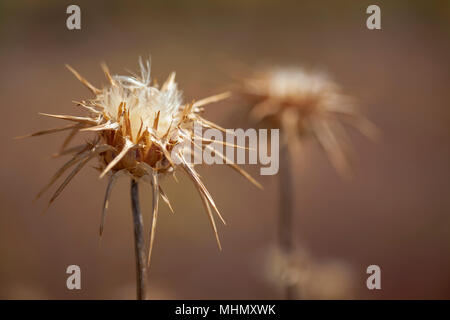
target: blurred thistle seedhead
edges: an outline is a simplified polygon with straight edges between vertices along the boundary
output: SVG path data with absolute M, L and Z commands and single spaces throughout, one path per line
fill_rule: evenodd
M 300 248 L 293 252 L 287 253 L 277 248 L 271 248 L 266 256 L 265 271 L 265 278 L 276 287 L 283 288 L 287 286 L 295 288 L 296 293 L 296 297 L 303 299 L 349 299 L 353 298 L 355 289 L 354 276 L 347 265 L 339 261 L 320 262 L 315 259 L 304 249 Z
M 281 128 L 283 135 L 283 142 L 291 149 L 295 149 L 299 147 L 305 137 L 315 136 L 327 153 L 333 165 L 340 173 L 345 174 L 349 171 L 347 153 L 350 149 L 343 123 L 346 122 L 368 137 L 375 139 L 378 135 L 378 130 L 374 125 L 360 114 L 355 106 L 354 99 L 344 94 L 339 86 L 324 73 L 307 71 L 297 67 L 274 67 L 255 73 L 251 76 L 243 79 L 239 87 L 242 95 L 251 104 L 250 117 L 254 122 L 264 122 L 270 126 Z
M 226 130 L 201 117 L 203 106 L 227 98 L 230 94 L 224 93 L 189 103 L 183 103 L 182 93 L 177 87 L 174 71 L 161 86 L 150 81 L 150 61 L 143 62 L 140 58 L 140 75 L 127 76 L 111 74 L 104 63 L 102 67 L 109 84 L 101 89 L 95 87 L 69 66 L 66 67 L 95 95 L 93 99 L 75 102 L 77 106 L 84 108 L 88 114 L 83 117 L 78 116 L 42 114 L 46 116 L 67 120 L 73 123 L 67 126 L 38 132 L 27 136 L 34 136 L 67 130 L 71 132 L 65 141 L 61 150 L 56 156 L 72 154 L 72 158 L 60 168 L 38 195 L 39 198 L 70 167 L 77 165 L 60 186 L 50 200 L 49 205 L 53 202 L 70 181 L 82 168 L 87 162 L 94 158 L 99 160 L 100 177 L 110 175 L 104 202 L 100 232 L 102 234 L 105 215 L 112 186 L 118 176 L 125 174 L 136 180 L 142 180 L 150 183 L 153 191 L 153 220 L 148 259 L 150 260 L 157 218 L 159 196 L 172 209 L 171 205 L 160 184 L 160 177 L 171 175 L 175 178 L 175 171 L 180 169 L 188 175 L 199 193 L 213 229 L 220 249 L 220 244 L 211 206 L 224 224 L 225 223 L 208 191 L 185 153 L 185 147 L 193 145 L 197 149 L 211 148 L 210 143 L 195 133 L 194 126 Z M 72 148 L 65 148 L 76 134 L 83 131 L 94 132 L 93 140 Z M 235 164 L 230 162 L 230 166 L 252 182 L 258 185 L 249 175 Z M 194 136 L 202 145 L 194 143 Z M 178 158 L 174 162 L 173 156 Z

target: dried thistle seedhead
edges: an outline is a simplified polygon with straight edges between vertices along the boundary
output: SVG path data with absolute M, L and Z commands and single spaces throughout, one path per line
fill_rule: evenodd
M 57 117 L 75 121 L 82 125 L 81 131 L 92 131 L 97 132 L 97 138 L 109 149 L 100 153 L 102 169 L 101 178 L 110 171 L 114 173 L 123 170 L 137 178 L 153 173 L 164 173 L 173 172 L 174 164 L 171 156 L 171 152 L 175 146 L 184 143 L 193 136 L 192 130 L 195 122 L 203 123 L 201 116 L 202 106 L 207 103 L 221 100 L 227 97 L 227 93 L 208 98 L 209 101 L 202 100 L 192 103 L 184 104 L 182 100 L 182 93 L 178 89 L 175 80 L 175 73 L 171 73 L 165 83 L 160 87 L 156 84 L 150 85 L 150 66 L 148 61 L 145 66 L 140 60 L 141 72 L 140 77 L 126 76 L 112 76 L 104 64 L 103 69 L 110 85 L 100 90 L 91 85 L 74 70 L 68 67 L 95 95 L 94 99 L 78 102 L 79 106 L 86 108 L 90 113 L 88 118 L 82 119 L 78 117 L 62 116 Z
M 264 70 L 242 80 L 240 87 L 241 94 L 249 101 L 252 106 L 250 113 L 251 119 L 256 122 L 265 121 L 268 125 L 281 128 L 284 136 L 283 142 L 290 147 L 298 147 L 304 137 L 315 136 L 328 154 L 334 166 L 342 173 L 348 172 L 347 157 L 344 150 L 349 148 L 345 131 L 342 125 L 344 121 L 355 127 L 361 132 L 374 139 L 378 134 L 376 127 L 359 113 L 352 98 L 344 94 L 339 86 L 324 73 L 306 71 L 300 68 L 293 67 L 283 68 L 279 67 Z
M 92 99 L 76 102 L 77 106 L 84 108 L 87 112 L 86 117 L 44 114 L 43 115 L 73 122 L 72 125 L 38 132 L 27 136 L 34 136 L 67 130 L 71 131 L 61 150 L 56 156 L 72 154 L 72 158 L 62 166 L 38 195 L 40 197 L 68 169 L 76 164 L 76 166 L 63 182 L 49 201 L 49 206 L 72 179 L 88 161 L 95 158 L 99 160 L 100 177 L 110 175 L 105 197 L 100 232 L 102 233 L 106 211 L 113 184 L 119 175 L 125 174 L 136 180 L 142 179 L 152 184 L 153 194 L 153 218 L 148 257 L 150 260 L 157 218 L 159 196 L 173 210 L 159 183 L 161 176 L 174 175 L 176 170 L 180 169 L 190 177 L 198 191 L 215 233 L 219 248 L 220 244 L 211 206 L 225 224 L 210 194 L 192 165 L 185 156 L 183 148 L 174 149 L 178 146 L 191 145 L 196 137 L 203 144 L 194 146 L 201 149 L 210 147 L 201 136 L 195 136 L 194 125 L 210 128 L 221 128 L 201 116 L 204 105 L 227 98 L 230 94 L 224 93 L 189 103 L 185 103 L 175 81 L 175 72 L 171 74 L 161 87 L 151 83 L 149 61 L 144 62 L 140 59 L 140 76 L 111 75 L 107 67 L 103 63 L 102 67 L 109 84 L 101 89 L 95 87 L 69 66 L 66 67 L 95 95 Z M 94 137 L 90 142 L 71 148 L 65 148 L 76 134 L 85 131 L 94 132 Z M 249 175 L 235 164 L 228 164 L 253 183 L 257 184 Z M 172 158 L 174 154 L 178 161 Z
M 272 283 L 274 286 L 282 288 L 286 286 L 290 286 L 294 287 L 298 298 L 305 299 L 350 299 L 354 297 L 355 291 L 355 276 L 349 266 L 341 261 L 334 260 L 326 261 L 320 261 L 314 258 L 308 251 L 300 247 L 296 250 L 288 254 L 276 248 L 270 248 L 266 257 L 264 275 L 268 282 Z

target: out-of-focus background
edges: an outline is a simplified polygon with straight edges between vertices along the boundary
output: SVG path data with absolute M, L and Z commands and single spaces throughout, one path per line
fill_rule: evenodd
M 313 139 L 294 159 L 296 242 L 299 252 L 317 270 L 309 281 L 308 298 L 342 297 L 371 299 L 450 298 L 450 42 L 450 2 L 445 0 L 419 1 L 375 1 L 381 8 L 382 30 L 371 31 L 366 28 L 366 9 L 373 1 L 87 1 L 1 1 L 0 6 L 0 99 L 1 103 L 0 212 L 0 299 L 133 299 L 135 295 L 135 265 L 128 179 L 120 180 L 113 192 L 103 238 L 99 241 L 98 230 L 106 180 L 98 180 L 98 172 L 88 167 L 75 178 L 45 215 L 41 215 L 50 194 L 34 204 L 31 200 L 65 159 L 50 159 L 63 141 L 64 135 L 57 134 L 17 141 L 12 137 L 61 124 L 58 120 L 42 117 L 36 113 L 81 114 L 70 101 L 91 98 L 90 94 L 63 66 L 67 62 L 98 87 L 106 83 L 99 64 L 105 60 L 113 73 L 137 71 L 137 56 L 151 54 L 153 76 L 162 81 L 174 69 L 186 99 L 200 98 L 221 92 L 233 81 L 231 74 L 268 65 L 299 65 L 328 71 L 346 92 L 357 98 L 361 109 L 383 131 L 381 141 L 373 144 L 357 134 L 351 134 L 354 152 L 354 179 L 342 180 Z M 200 172 L 228 223 L 227 227 L 219 226 L 224 252 L 219 252 L 200 201 L 189 180 L 181 176 L 179 185 L 170 179 L 164 183 L 175 210 L 172 216 L 162 203 L 149 281 L 150 299 L 283 299 L 283 294 L 268 274 L 267 260 L 276 259 L 270 252 L 276 240 L 277 176 L 259 176 L 256 165 L 246 168 L 265 185 L 261 192 L 224 166 L 200 167 Z M 227 128 L 248 126 L 245 120 L 246 107 L 236 99 L 209 106 L 205 116 Z M 69 291 L 66 287 L 66 267 L 72 264 L 80 265 L 82 274 L 82 290 Z M 82 30 L 70 31 L 66 29 L 66 7 L 77 3 L 81 8 Z M 366 268 L 373 263 L 382 268 L 382 290 L 368 291 Z M 141 188 L 142 206 L 148 228 L 151 209 L 151 192 L 147 185 Z

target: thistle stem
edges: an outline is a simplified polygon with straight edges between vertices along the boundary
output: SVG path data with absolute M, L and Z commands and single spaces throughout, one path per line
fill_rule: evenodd
M 146 300 L 147 269 L 145 252 L 144 235 L 143 220 L 140 208 L 139 201 L 139 192 L 138 183 L 133 179 L 131 179 L 131 199 L 133 219 L 134 229 L 135 246 L 136 266 L 137 288 L 137 300 Z
M 278 245 L 283 255 L 289 259 L 292 253 L 293 249 L 293 181 L 291 169 L 290 154 L 287 144 L 280 147 L 279 188 L 280 193 L 279 198 Z M 295 299 L 295 285 L 287 283 L 284 285 L 285 299 L 290 300 Z

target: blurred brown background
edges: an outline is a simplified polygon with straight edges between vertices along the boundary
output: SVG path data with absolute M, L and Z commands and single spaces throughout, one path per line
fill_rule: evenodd
M 50 159 L 65 137 L 58 134 L 18 141 L 11 137 L 59 125 L 61 121 L 38 116 L 37 112 L 79 114 L 70 101 L 91 97 L 89 92 L 63 67 L 68 62 L 96 86 L 106 83 L 98 63 L 106 61 L 113 73 L 126 73 L 125 69 L 137 70 L 137 56 L 152 54 L 152 75 L 162 80 L 174 69 L 187 99 L 198 98 L 221 92 L 230 82 L 229 74 L 233 66 L 287 65 L 292 64 L 325 69 L 352 95 L 358 99 L 363 112 L 382 129 L 383 137 L 379 143 L 370 143 L 357 134 L 351 135 L 355 151 L 355 177 L 349 181 L 341 180 L 314 140 L 295 158 L 296 208 L 295 227 L 298 246 L 305 247 L 317 261 L 339 261 L 351 270 L 355 284 L 353 297 L 371 299 L 450 298 L 450 97 L 449 68 L 450 2 L 444 0 L 418 1 L 158 1 L 2 1 L 0 5 L 0 99 L 1 103 L 0 214 L 0 299 L 93 299 L 134 298 L 135 265 L 128 180 L 120 180 L 113 192 L 104 235 L 100 243 L 98 235 L 101 209 L 106 183 L 89 167 L 75 178 L 45 215 L 40 215 L 50 194 L 35 204 L 31 200 L 65 159 Z M 197 299 L 282 299 L 278 289 L 267 282 L 262 271 L 265 253 L 275 241 L 277 201 L 277 176 L 258 177 L 266 189 L 261 192 L 223 166 L 199 168 L 229 226 L 219 226 L 224 252 L 218 252 L 212 232 L 196 192 L 184 176 L 178 185 L 170 179 L 165 184 L 175 210 L 175 216 L 162 204 L 149 282 L 150 298 Z M 205 116 L 227 128 L 245 126 L 245 106 L 231 100 L 209 107 Z M 367 5 L 376 3 L 382 8 L 382 31 L 370 31 L 365 27 Z M 370 291 L 365 287 L 366 267 L 377 263 L 382 269 L 382 291 Z M 82 30 L 73 32 L 66 29 L 66 9 L 69 4 L 79 4 L 82 12 Z M 82 271 L 82 291 L 66 290 L 66 266 L 78 264 Z M 142 207 L 148 224 L 151 208 L 151 189 L 145 185 L 141 189 Z M 260 170 L 254 166 L 247 169 L 256 176 Z

